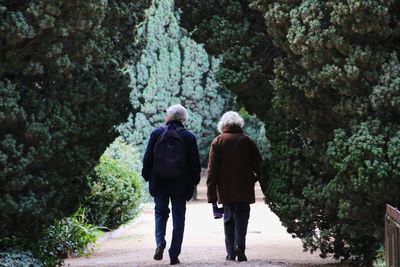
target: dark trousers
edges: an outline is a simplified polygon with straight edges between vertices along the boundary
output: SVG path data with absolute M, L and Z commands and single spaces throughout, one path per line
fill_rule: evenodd
M 244 251 L 246 246 L 245 246 L 247 230 L 248 222 L 250 214 L 250 205 L 247 203 L 233 203 L 229 204 L 224 204 L 224 222 L 225 242 L 227 254 L 234 257 L 234 249 L 237 245 Z
M 183 238 L 185 222 L 186 204 L 186 199 L 176 196 L 159 195 L 154 197 L 155 207 L 155 235 L 157 246 L 166 246 L 165 233 L 166 235 L 166 226 L 170 211 L 169 207 L 169 200 L 171 200 L 172 211 L 173 225 L 173 229 L 171 245 L 169 251 L 170 258 L 174 258 L 178 257 L 181 252 L 181 249 Z

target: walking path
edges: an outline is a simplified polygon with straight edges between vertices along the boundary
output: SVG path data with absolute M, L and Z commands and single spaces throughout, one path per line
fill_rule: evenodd
M 313 266 L 328 267 L 339 266 L 336 262 L 330 259 L 326 260 L 321 259 L 317 254 L 312 255 L 308 252 L 303 252 L 301 241 L 291 237 L 282 226 L 277 216 L 272 213 L 262 200 L 262 193 L 257 191 L 257 202 L 251 206 L 251 214 L 248 228 L 246 253 L 249 261 L 245 263 L 231 262 L 224 261 L 226 255 L 224 244 L 223 221 L 213 219 L 211 205 L 205 202 L 205 188 L 203 183 L 199 188 L 198 201 L 189 202 L 187 206 L 186 224 L 184 240 L 179 266 L 235 266 L 239 265 L 252 266 L 278 266 L 283 267 L 290 266 Z M 154 206 L 146 203 L 140 216 L 132 222 L 100 239 L 97 251 L 89 257 L 75 258 L 66 260 L 66 266 L 83 267 L 108 267 L 165 266 L 169 265 L 168 251 L 165 251 L 163 260 L 157 262 L 152 259 L 155 250 L 154 235 Z M 167 242 L 171 240 L 171 234 L 172 226 L 170 217 L 167 230 Z

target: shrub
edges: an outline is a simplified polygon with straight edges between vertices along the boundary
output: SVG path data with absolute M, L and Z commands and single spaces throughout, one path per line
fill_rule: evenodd
M 121 165 L 131 170 L 139 173 L 142 168 L 142 163 L 138 148 L 131 144 L 125 142 L 122 137 L 118 137 L 109 146 L 106 150 L 103 155 L 118 162 Z
M 206 49 L 214 54 L 223 54 L 225 60 L 222 64 L 225 69 L 220 75 L 231 90 L 237 93 L 240 101 L 266 123 L 268 137 L 271 142 L 271 156 L 266 169 L 268 203 L 292 235 L 301 238 L 305 249 L 312 251 L 319 249 L 321 257 L 332 256 L 340 260 L 353 259 L 364 265 L 370 265 L 377 254 L 376 250 L 383 242 L 383 222 L 385 202 L 397 206 L 400 202 L 399 186 L 400 114 L 400 65 L 399 60 L 400 50 L 398 46 L 400 1 L 376 1 L 316 0 L 291 1 L 283 0 L 207 0 L 203 1 L 177 0 L 177 6 L 183 10 L 183 25 L 193 31 L 194 38 L 205 43 Z M 226 71 L 233 57 L 235 63 L 242 59 L 241 55 L 246 55 L 248 64 L 233 65 L 243 67 L 244 73 L 261 72 L 254 67 L 260 62 L 266 76 L 247 76 L 248 86 L 239 88 L 247 93 L 237 92 L 226 78 Z M 270 35 L 263 40 L 244 35 L 255 31 Z M 268 38 L 278 48 L 279 54 L 272 53 L 277 50 L 269 45 Z M 247 47 L 261 48 L 260 53 Z M 248 18 L 249 6 L 254 9 Z
M 264 118 L 270 106 L 273 95 L 273 89 L 270 82 L 272 78 L 273 60 L 280 52 L 273 44 L 271 38 L 268 34 L 263 14 L 253 9 L 249 5 L 253 0 L 175 0 L 176 8 L 181 12 L 181 25 L 188 30 L 195 41 L 203 44 L 209 54 L 223 58 L 220 69 L 217 75 L 219 81 L 237 96 L 237 100 L 252 114 L 257 114 L 260 119 Z
M 45 230 L 43 239 L 39 240 L 33 250 L 34 255 L 42 261 L 47 266 L 61 266 L 64 259 L 71 255 L 78 256 L 85 256 L 90 254 L 93 250 L 91 244 L 95 242 L 97 238 L 101 233 L 99 227 L 89 224 L 85 216 L 85 210 L 81 208 L 71 216 L 62 219 L 49 227 Z
M 42 263 L 38 260 L 34 258 L 31 252 L 12 250 L 13 251 L 8 251 L 0 252 L 0 267 L 44 267 L 44 264 Z
M 266 136 L 266 131 L 264 122 L 258 119 L 257 115 L 252 115 L 248 113 L 246 109 L 242 107 L 239 112 L 240 114 L 243 118 L 245 122 L 244 128 L 243 129 L 246 134 L 255 141 L 260 152 L 264 159 L 270 158 L 270 145 L 269 141 Z
M 97 163 L 106 146 L 115 138 L 115 132 L 111 130 L 113 126 L 126 119 L 129 101 L 129 79 L 120 68 L 129 60 L 134 60 L 136 49 L 131 45 L 135 40 L 135 25 L 141 20 L 147 0 L 133 1 L 120 0 L 116 1 L 40 0 L 27 0 L 25 1 L 0 1 L 0 185 L 0 249 L 5 243 L 4 238 L 31 238 L 32 242 L 24 244 L 27 248 L 40 238 L 44 228 L 53 223 L 55 219 L 70 215 L 79 207 L 80 198 L 86 195 L 85 185 L 87 176 Z
M 124 166 L 116 160 L 112 159 L 107 156 L 102 156 L 99 163 L 89 178 L 91 191 L 91 194 L 83 204 L 87 209 L 87 219 L 93 224 L 111 229 L 115 229 L 132 219 L 137 213 L 142 194 L 142 186 L 139 175 L 131 169 Z
M 129 144 L 124 141 L 122 137 L 117 137 L 114 141 L 107 149 L 103 154 L 108 157 L 117 161 L 118 163 L 135 172 L 140 173 L 142 168 L 142 159 L 140 154 L 139 149 L 132 144 Z M 142 189 L 142 202 L 151 202 L 152 198 L 149 193 L 148 187 L 148 183 L 144 181 L 144 179 L 140 177 L 139 181 L 141 185 Z

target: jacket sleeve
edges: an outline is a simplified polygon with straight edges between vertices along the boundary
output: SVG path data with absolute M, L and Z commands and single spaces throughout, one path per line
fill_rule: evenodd
M 193 136 L 190 141 L 189 159 L 190 161 L 190 169 L 192 173 L 192 177 L 193 185 L 197 185 L 200 181 L 201 166 L 200 161 L 199 151 L 198 148 L 196 138 Z
M 151 133 L 149 141 L 144 155 L 143 160 L 142 177 L 143 177 L 145 181 L 149 181 L 150 178 L 152 173 L 154 148 L 156 144 L 159 135 L 156 130 Z
M 264 185 L 264 181 L 262 177 L 261 165 L 262 161 L 262 157 L 257 147 L 256 143 L 252 140 L 250 140 L 251 142 L 251 157 L 253 164 L 253 169 L 256 176 L 256 181 L 259 181 L 261 187 L 264 192 L 265 187 Z
M 219 159 L 217 143 L 217 139 L 214 139 L 212 143 L 210 148 L 209 159 L 208 167 L 207 186 L 207 193 L 208 201 L 209 203 L 213 203 L 217 202 L 217 187 L 218 177 Z

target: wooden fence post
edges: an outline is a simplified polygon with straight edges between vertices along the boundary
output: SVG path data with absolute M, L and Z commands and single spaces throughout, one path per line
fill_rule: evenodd
M 389 205 L 386 205 L 385 228 L 385 257 L 386 267 L 400 267 L 400 212 L 395 208 Z

